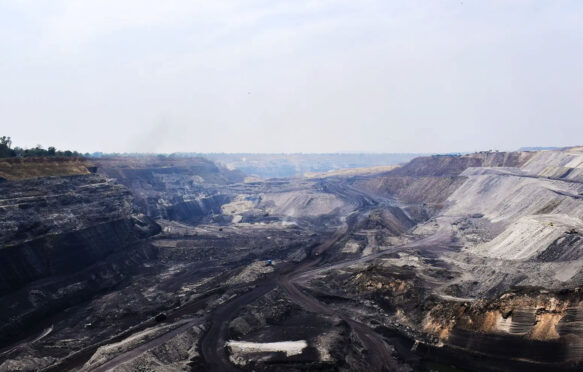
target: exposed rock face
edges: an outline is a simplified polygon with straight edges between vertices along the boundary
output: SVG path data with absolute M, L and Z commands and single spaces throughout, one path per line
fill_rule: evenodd
M 11 345 L 7 352 L 0 350 L 0 370 L 84 368 L 88 370 L 181 369 L 218 369 L 236 366 L 244 370 L 320 369 L 331 370 L 430 370 L 451 365 L 471 370 L 578 369 L 583 361 L 583 179 L 583 153 L 580 148 L 542 152 L 494 153 L 425 157 L 383 173 L 340 172 L 306 178 L 243 181 L 242 175 L 216 166 L 206 160 L 147 157 L 98 159 L 99 172 L 0 182 L 0 310 L 0 342 Z M 28 323 L 42 327 L 27 335 Z
M 496 354 L 506 358 L 529 360 L 540 362 L 559 362 L 568 363 L 578 361 L 583 357 L 581 350 L 583 346 L 582 331 L 580 323 L 582 302 L 581 289 L 556 294 L 542 293 L 535 290 L 513 291 L 494 299 L 482 300 L 471 303 L 446 303 L 438 305 L 429 311 L 425 320 L 425 330 L 438 336 L 443 342 L 461 349 L 479 350 L 486 354 Z
M 266 193 L 261 195 L 261 202 L 259 207 L 266 210 L 270 214 L 282 215 L 290 217 L 294 217 L 307 216 L 311 217 L 330 214 L 336 209 L 344 206 L 344 203 L 338 198 L 331 194 L 310 192 L 292 192 L 272 193 Z
M 208 185 L 224 185 L 244 181 L 242 173 L 218 167 L 213 163 L 205 159 L 198 158 L 145 157 L 103 158 L 95 161 L 99 168 L 98 172 L 108 177 L 114 178 L 129 189 L 135 197 L 135 203 L 144 213 L 153 218 L 161 218 L 178 220 L 188 222 L 197 222 L 210 215 L 220 213 L 221 205 L 229 201 L 228 196 L 219 194 L 209 189 Z
M 499 153 L 488 152 L 463 155 L 419 157 L 402 166 L 388 172 L 381 176 L 358 179 L 354 182 L 355 187 L 380 196 L 396 197 L 409 205 L 411 216 L 418 221 L 424 220 L 435 214 L 444 207 L 447 198 L 463 184 L 467 178 L 462 174 L 466 169 L 476 167 L 515 167 L 523 164 L 532 157 L 533 153 Z M 422 208 L 416 205 L 422 204 Z
M 396 198 L 405 204 L 403 210 L 408 211 L 412 203 L 422 206 L 427 215 L 410 233 L 417 242 L 403 245 L 397 256 L 372 261 L 382 266 L 371 265 L 365 269 L 358 265 L 327 276 L 325 280 L 315 282 L 329 291 L 350 288 L 370 302 L 364 301 L 364 305 L 382 309 L 391 324 L 421 342 L 444 346 L 444 350 L 460 350 L 496 358 L 547 363 L 569 369 L 583 360 L 583 329 L 580 324 L 582 300 L 580 287 L 583 282 L 583 243 L 580 235 L 583 230 L 583 184 L 579 178 L 583 168 L 583 154 L 578 148 L 570 150 L 523 153 L 485 153 L 462 156 L 444 156 L 420 158 L 381 176 L 354 180 L 353 186 L 378 195 Z M 496 370 L 495 363 L 486 367 Z M 375 317 L 381 324 L 383 317 Z
M 40 159 L 36 169 L 45 169 L 47 163 L 52 164 L 48 174 L 68 174 L 62 176 L 33 178 L 27 177 L 41 172 L 30 172 L 25 180 L 0 182 L 0 268 L 0 328 L 3 341 L 27 322 L 80 301 L 105 288 L 110 288 L 129 275 L 136 263 L 155 256 L 156 250 L 145 242 L 145 238 L 160 232 L 160 227 L 149 218 L 135 212 L 130 192 L 123 186 L 86 170 L 80 176 L 77 161 L 58 161 L 53 163 Z M 25 169 L 35 168 L 31 159 L 27 159 Z M 0 171 L 6 173 L 14 171 L 0 167 Z
M 132 200 L 130 194 L 126 188 L 96 175 L 85 175 L 35 179 L 1 183 L 0 188 L 0 202 L 2 218 L 0 233 L 0 260 L 2 267 L 0 274 L 0 294 L 16 289 L 32 281 L 51 276 L 69 274 L 92 264 L 106 257 L 110 254 L 124 249 L 159 230 L 153 222 L 146 217 L 132 214 Z
M 526 172 L 539 176 L 562 179 L 572 181 L 583 181 L 583 147 L 576 147 L 558 151 L 546 151 L 536 152 L 528 163 L 523 167 Z
M 405 165 L 390 172 L 391 175 L 407 176 L 412 177 L 430 177 L 457 176 L 462 173 L 465 169 L 472 167 L 519 167 L 531 158 L 534 154 L 529 152 L 482 152 L 464 155 L 436 155 L 428 157 L 423 157 L 415 158 Z
M 412 219 L 403 209 L 396 207 L 387 207 L 381 209 L 373 210 L 359 225 L 360 228 L 367 230 L 382 230 L 386 235 L 393 236 L 399 236 L 406 232 L 416 224 L 414 217 Z
M 0 212 L 4 216 L 0 233 L 0 241 L 3 245 L 14 244 L 31 240 L 42 236 L 78 230 L 101 223 L 113 221 L 129 216 L 132 210 L 130 192 L 125 188 L 96 175 L 72 176 L 41 178 L 19 181 L 0 183 L 1 192 L 0 197 Z
M 429 207 L 433 206 L 435 210 L 441 208 L 447 197 L 457 189 L 463 183 L 465 179 L 459 176 L 422 176 L 418 177 L 403 175 L 394 175 L 390 173 L 385 176 L 359 181 L 356 186 L 377 194 L 384 195 L 397 196 L 406 203 L 424 203 Z

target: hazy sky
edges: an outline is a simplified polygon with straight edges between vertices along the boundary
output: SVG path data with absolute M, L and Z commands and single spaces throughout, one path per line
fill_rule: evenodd
M 132 0 L 0 1 L 0 135 L 10 135 L 17 146 L 32 146 L 38 143 L 82 151 L 157 152 L 325 152 L 348 151 L 381 152 L 443 152 L 517 148 L 521 146 L 583 144 L 583 1 L 474 0 L 440 1 L 308 1 Z

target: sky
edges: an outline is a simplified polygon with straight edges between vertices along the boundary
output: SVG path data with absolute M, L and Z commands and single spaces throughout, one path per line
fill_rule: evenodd
M 422 153 L 465 152 L 494 149 L 513 150 L 523 146 L 566 146 L 583 144 L 583 1 L 475 0 L 380 1 L 280 0 L 166 0 L 162 1 L 140 0 L 0 0 L 0 135 L 11 136 L 15 146 L 28 147 L 39 144 L 84 152 L 309 152 L 411 152 Z

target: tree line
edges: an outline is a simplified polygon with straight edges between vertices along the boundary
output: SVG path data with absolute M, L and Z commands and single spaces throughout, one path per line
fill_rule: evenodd
M 0 139 L 0 158 L 21 157 L 36 157 L 59 156 L 73 157 L 76 156 L 82 156 L 82 154 L 76 151 L 72 151 L 68 150 L 62 151 L 56 149 L 55 147 L 51 146 L 46 149 L 44 149 L 40 144 L 35 147 L 26 149 L 20 147 L 16 147 L 12 148 L 12 142 L 11 137 L 3 136 Z

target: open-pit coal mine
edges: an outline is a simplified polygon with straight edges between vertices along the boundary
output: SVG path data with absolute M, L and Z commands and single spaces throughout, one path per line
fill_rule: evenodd
M 484 152 L 461 155 L 420 156 L 402 165 L 330 171 L 286 178 L 263 179 L 200 157 L 147 156 L 57 157 L 0 159 L 0 371 L 554 371 L 583 369 L 583 147 L 545 151 Z

